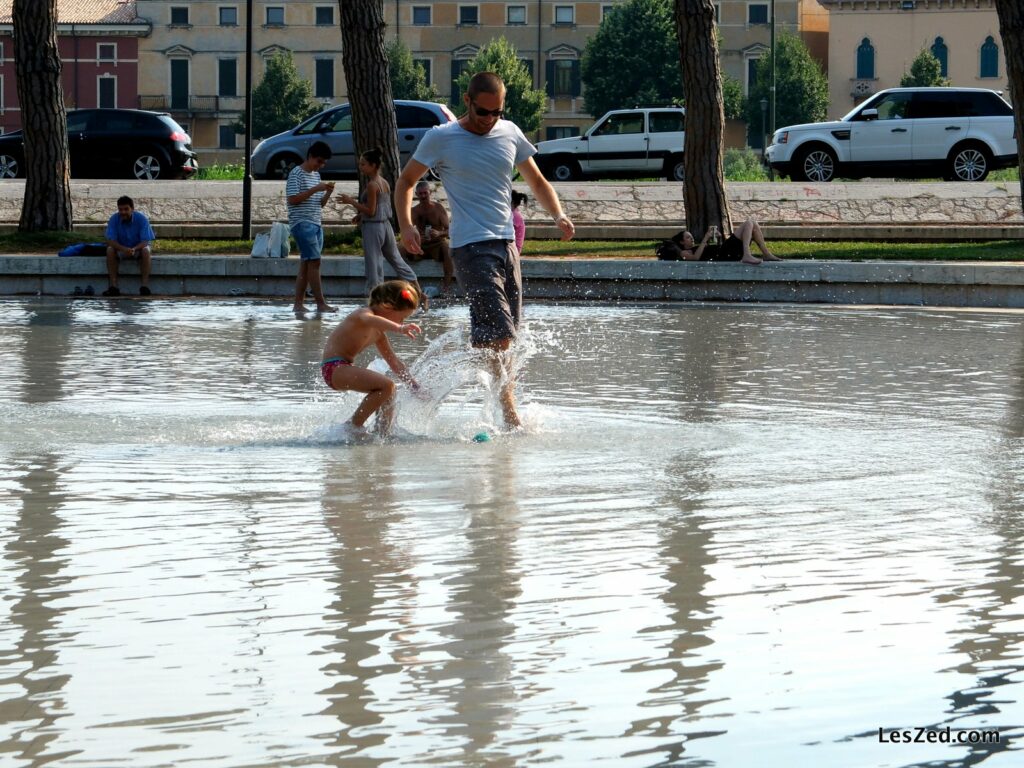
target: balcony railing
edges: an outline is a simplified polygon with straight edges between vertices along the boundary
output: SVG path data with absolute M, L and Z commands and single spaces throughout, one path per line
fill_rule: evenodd
M 170 112 L 174 114 L 184 114 L 192 116 L 201 115 L 215 115 L 229 113 L 240 113 L 244 107 L 244 96 L 234 96 L 194 95 L 177 99 L 166 95 L 138 95 L 139 109 Z

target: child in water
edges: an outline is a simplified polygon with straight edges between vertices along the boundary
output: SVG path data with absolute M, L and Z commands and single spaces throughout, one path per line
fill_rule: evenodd
M 404 322 L 419 307 L 420 297 L 416 289 L 407 281 L 391 280 L 376 286 L 371 293 L 367 307 L 360 308 L 348 315 L 330 335 L 324 348 L 320 371 L 326 383 L 334 390 L 368 393 L 349 421 L 355 430 L 363 432 L 365 423 L 371 415 L 379 411 L 375 430 L 382 435 L 388 435 L 393 427 L 395 382 L 384 375 L 352 364 L 357 355 L 371 344 L 375 344 L 381 356 L 393 371 L 414 391 L 418 390 L 418 385 L 392 349 L 386 333 L 399 333 L 413 340 L 420 332 L 419 325 Z

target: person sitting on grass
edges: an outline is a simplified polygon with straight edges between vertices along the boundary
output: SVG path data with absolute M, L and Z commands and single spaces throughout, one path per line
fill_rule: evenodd
M 109 287 L 103 292 L 104 296 L 119 296 L 118 277 L 120 259 L 138 259 L 140 275 L 140 295 L 147 296 L 152 294 L 148 285 L 151 268 L 152 253 L 151 244 L 155 236 L 148 218 L 142 213 L 134 210 L 134 203 L 131 197 L 123 196 L 117 200 L 117 212 L 109 219 L 106 230 L 106 261 L 109 283 Z
M 695 245 L 695 241 L 690 231 L 685 231 L 671 238 L 680 249 L 680 258 L 684 260 L 723 261 L 738 261 L 745 264 L 758 265 L 765 261 L 782 261 L 767 248 L 759 223 L 753 219 L 749 219 L 737 228 L 721 243 L 713 244 L 709 242 L 713 233 L 717 234 L 717 227 L 709 227 L 700 243 Z M 752 254 L 750 244 L 753 239 L 762 254 L 761 259 Z

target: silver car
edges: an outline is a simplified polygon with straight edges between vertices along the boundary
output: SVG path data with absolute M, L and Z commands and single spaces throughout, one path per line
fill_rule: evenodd
M 304 161 L 309 147 L 316 141 L 325 141 L 332 149 L 332 158 L 321 172 L 321 176 L 339 178 L 358 178 L 357 158 L 352 131 L 352 117 L 350 105 L 346 103 L 329 109 L 306 120 L 293 129 L 268 138 L 258 144 L 251 158 L 253 176 L 258 179 L 286 179 L 292 168 Z M 407 161 L 424 135 L 431 127 L 455 120 L 454 114 L 443 104 L 422 101 L 396 100 L 394 103 L 398 128 L 398 143 L 401 162 Z

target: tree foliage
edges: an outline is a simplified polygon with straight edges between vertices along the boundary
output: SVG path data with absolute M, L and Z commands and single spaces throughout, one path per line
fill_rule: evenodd
M 314 98 L 311 83 L 299 75 L 290 50 L 278 53 L 267 61 L 263 77 L 253 90 L 252 95 L 253 118 L 252 135 L 257 138 L 265 138 L 290 129 L 300 122 L 322 110 L 324 105 Z M 235 126 L 237 132 L 244 133 L 244 125 L 240 122 Z
M 427 82 L 426 72 L 423 66 L 414 60 L 411 51 L 402 41 L 396 39 L 387 44 L 386 48 L 389 65 L 393 98 L 426 101 L 437 101 L 439 96 L 435 86 Z
M 466 92 L 471 77 L 478 72 L 493 72 L 501 77 L 506 86 L 505 117 L 518 125 L 523 132 L 532 133 L 539 129 L 546 106 L 547 95 L 544 90 L 533 89 L 533 77 L 518 56 L 516 48 L 504 37 L 498 37 L 485 45 L 458 78 L 458 91 L 460 95 Z M 456 105 L 466 111 L 461 100 Z
M 910 70 L 901 77 L 900 87 L 931 87 L 936 86 L 945 87 L 950 85 L 950 80 L 941 75 L 941 63 L 927 47 L 921 51 L 912 63 Z
M 606 13 L 595 35 L 587 41 L 581 64 L 585 110 L 596 118 L 609 110 L 637 106 L 657 106 L 679 103 L 683 95 L 682 83 L 679 66 L 679 44 L 675 27 L 671 0 L 629 0 Z
M 745 105 L 743 93 L 742 84 L 738 79 L 725 74 L 722 75 L 722 93 L 725 118 L 729 120 L 742 120 L 745 116 Z
M 777 55 L 776 73 L 776 110 L 774 127 L 821 121 L 825 119 L 829 103 L 829 96 L 827 79 L 817 62 L 812 58 L 806 45 L 798 36 L 784 32 L 776 41 Z M 776 55 L 775 50 L 758 62 L 755 74 L 755 82 L 749 89 L 746 107 L 746 118 L 749 125 L 760 125 L 762 113 L 760 103 L 762 98 L 770 99 L 771 74 L 772 60 Z M 773 126 L 769 126 L 767 130 L 772 131 Z

